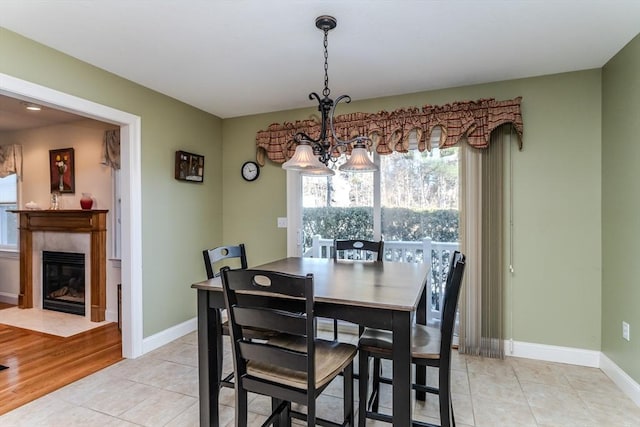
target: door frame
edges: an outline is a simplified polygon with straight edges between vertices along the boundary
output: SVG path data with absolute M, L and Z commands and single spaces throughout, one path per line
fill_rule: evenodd
M 122 297 L 122 353 L 124 358 L 135 358 L 143 354 L 143 312 L 142 289 L 142 249 L 141 154 L 141 117 L 78 97 L 8 75 L 0 73 L 0 94 L 36 103 L 120 126 L 121 134 L 122 232 L 122 258 L 121 263 Z

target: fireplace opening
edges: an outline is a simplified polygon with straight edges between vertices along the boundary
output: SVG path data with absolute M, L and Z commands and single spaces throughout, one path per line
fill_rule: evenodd
M 42 261 L 43 263 L 43 309 L 47 309 L 85 316 L 85 254 L 79 253 L 43 251 Z

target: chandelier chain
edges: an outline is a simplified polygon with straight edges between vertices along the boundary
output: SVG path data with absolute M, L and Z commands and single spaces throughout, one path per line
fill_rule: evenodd
M 324 27 L 324 83 L 323 96 L 327 98 L 330 94 L 330 90 L 328 86 L 329 82 L 328 73 L 328 33 L 329 29 Z

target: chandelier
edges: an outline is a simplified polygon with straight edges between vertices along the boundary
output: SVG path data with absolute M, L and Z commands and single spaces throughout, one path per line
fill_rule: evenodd
M 349 103 L 352 99 L 347 95 L 341 95 L 334 102 L 330 97 L 328 73 L 328 32 L 336 27 L 337 21 L 333 16 L 323 15 L 316 18 L 315 26 L 324 32 L 324 87 L 322 91 L 322 97 L 313 91 L 309 96 L 310 101 L 314 99 L 318 102 L 318 110 L 321 115 L 321 127 L 319 136 L 315 139 L 304 132 L 297 133 L 294 137 L 294 141 L 297 145 L 293 157 L 281 165 L 283 169 L 300 171 L 302 174 L 318 176 L 329 176 L 335 174 L 334 170 L 328 167 L 330 161 L 335 163 L 338 157 L 351 146 L 351 154 L 347 162 L 340 166 L 338 170 L 353 172 L 369 172 L 378 170 L 377 166 L 372 162 L 368 154 L 367 145 L 371 144 L 370 138 L 363 136 L 358 136 L 345 140 L 340 139 L 336 134 L 334 127 L 334 117 L 336 105 L 342 101 Z

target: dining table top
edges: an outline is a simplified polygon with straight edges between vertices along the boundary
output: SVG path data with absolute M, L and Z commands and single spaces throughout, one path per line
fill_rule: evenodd
M 339 260 L 320 258 L 289 257 L 253 267 L 255 269 L 283 272 L 298 275 L 314 274 L 314 298 L 316 302 L 325 302 L 353 306 L 368 307 L 411 312 L 415 311 L 420 301 L 420 297 L 428 278 L 429 266 L 424 263 L 413 263 Z M 192 288 L 203 290 L 222 291 L 221 279 L 217 277 L 193 284 Z

